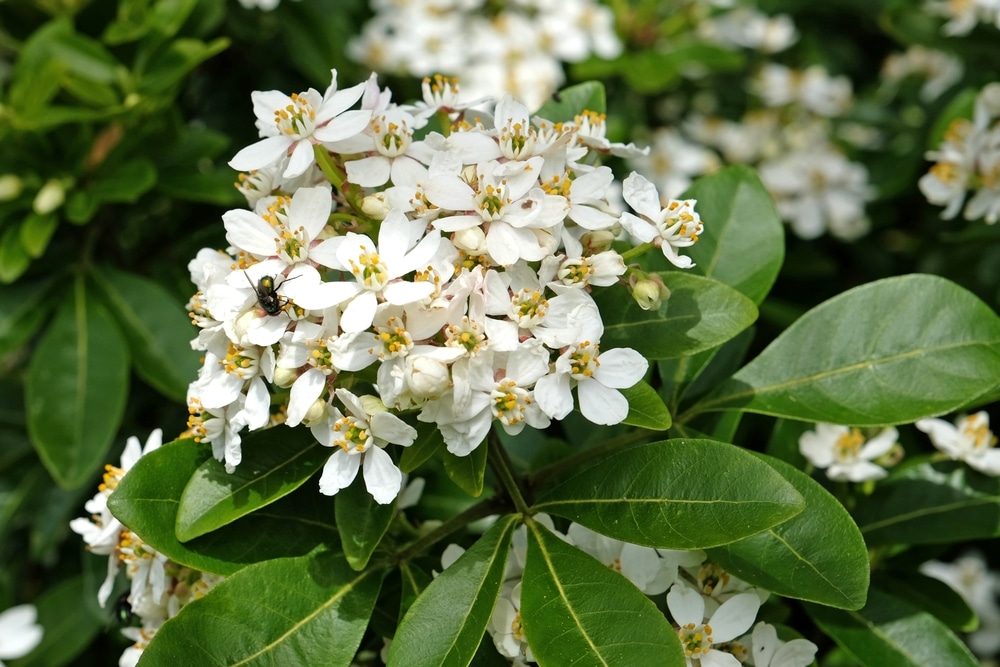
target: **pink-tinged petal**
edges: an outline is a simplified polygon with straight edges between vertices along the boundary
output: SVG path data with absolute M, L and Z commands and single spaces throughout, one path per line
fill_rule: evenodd
M 688 624 L 701 625 L 704 620 L 705 603 L 700 593 L 681 583 L 675 583 L 670 589 L 667 595 L 667 604 L 669 612 L 678 626 L 683 626 Z
M 395 465 L 389 455 L 379 447 L 373 447 L 365 452 L 363 474 L 368 491 L 379 504 L 388 504 L 394 501 L 398 494 L 402 483 L 402 473 Z
M 299 140 L 295 144 L 291 154 L 290 159 L 282 175 L 285 179 L 291 179 L 300 176 L 309 168 L 314 161 L 314 155 L 312 144 L 307 140 Z
M 434 285 L 428 281 L 410 282 L 400 280 L 387 285 L 382 291 L 383 296 L 388 303 L 400 306 L 418 302 L 430 296 L 434 290 Z
M 582 415 L 593 423 L 603 425 L 612 425 L 620 423 L 627 416 L 629 407 L 627 399 L 617 390 L 605 386 L 593 378 L 587 378 L 578 382 L 577 391 Z
M 241 209 L 234 209 L 223 214 L 222 218 L 227 232 L 226 237 L 227 241 L 235 247 L 256 255 L 269 256 L 276 254 L 275 231 L 266 221 L 249 211 Z
M 732 597 L 721 605 L 712 616 L 710 623 L 712 629 L 713 643 L 724 643 L 736 638 L 746 632 L 754 623 L 761 604 L 760 598 L 754 593 L 742 593 Z
M 350 485 L 354 481 L 361 463 L 361 456 L 348 454 L 338 447 L 325 464 L 319 482 L 320 493 L 331 496 Z
M 295 380 L 291 388 L 288 404 L 286 425 L 292 427 L 300 424 L 310 408 L 321 395 L 326 386 L 326 375 L 318 369 L 311 368 Z
M 294 140 L 286 135 L 280 135 L 263 139 L 240 150 L 228 163 L 230 167 L 238 171 L 246 172 L 261 169 L 274 164 L 284 157 Z
M 470 211 L 475 208 L 474 191 L 466 182 L 456 176 L 442 174 L 434 177 L 423 185 L 424 193 L 428 201 L 441 208 L 454 211 Z
M 631 387 L 642 379 L 648 368 L 648 362 L 644 356 L 630 348 L 615 348 L 600 353 L 598 360 L 600 365 L 595 369 L 593 378 L 605 386 L 622 389 Z
M 534 390 L 534 397 L 540 408 L 552 419 L 561 420 L 567 416 L 573 409 L 573 400 L 570 385 L 570 379 L 568 374 L 559 373 L 544 376 L 537 381 Z
M 388 412 L 376 412 L 369 420 L 372 434 L 377 438 L 386 442 L 406 447 L 411 445 L 417 437 L 417 431 L 411 426 L 398 417 Z
M 346 237 L 338 236 L 323 241 L 309 250 L 309 259 L 316 262 L 321 265 L 339 271 L 349 271 L 349 266 L 343 265 L 337 257 L 339 247 L 346 239 Z
M 622 185 L 622 195 L 626 202 L 631 206 L 633 210 L 651 220 L 656 220 L 659 216 L 662 209 L 659 196 L 655 186 L 644 177 L 633 171 L 624 181 Z
M 389 180 L 391 168 L 390 160 L 381 154 L 350 161 L 345 163 L 348 181 L 362 187 L 376 187 L 384 184 Z
M 361 133 L 366 129 L 371 119 L 371 110 L 352 110 L 343 113 L 334 118 L 327 124 L 314 130 L 313 135 L 317 140 L 325 143 L 343 141 Z
M 374 293 L 369 291 L 363 291 L 350 301 L 341 318 L 341 327 L 345 332 L 350 333 L 363 331 L 371 326 L 377 309 L 377 299 Z
M 332 200 L 330 187 L 300 187 L 293 196 L 288 212 L 289 226 L 293 228 L 304 228 L 306 237 L 312 241 L 323 229 L 326 225 L 332 208 Z

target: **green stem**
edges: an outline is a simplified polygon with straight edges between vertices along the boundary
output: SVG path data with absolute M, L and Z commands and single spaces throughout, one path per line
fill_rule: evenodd
M 640 256 L 656 246 L 653 242 L 647 242 L 634 247 L 621 254 L 623 261 L 627 263 L 632 259 Z
M 445 522 L 430 532 L 410 543 L 395 555 L 395 562 L 407 560 L 424 553 L 435 544 L 452 534 L 461 530 L 476 520 L 498 513 L 498 506 L 495 498 L 490 498 L 480 502 Z
M 522 490 L 513 472 L 513 465 L 495 429 L 491 428 L 488 438 L 489 454 L 488 461 L 513 502 L 516 510 L 524 516 L 530 516 L 529 507 L 525 500 Z
M 642 440 L 651 437 L 651 432 L 640 429 L 619 436 L 605 441 L 598 445 L 580 450 L 574 454 L 564 458 L 557 462 L 541 469 L 529 476 L 529 484 L 534 488 L 543 487 L 552 478 L 567 470 L 572 470 L 585 463 L 591 462 L 637 443 Z
M 358 214 L 362 214 L 361 197 L 362 193 L 360 189 L 347 181 L 342 166 L 335 163 L 327 149 L 321 144 L 314 144 L 313 149 L 316 162 L 328 180 L 338 191 L 342 193 L 353 210 Z

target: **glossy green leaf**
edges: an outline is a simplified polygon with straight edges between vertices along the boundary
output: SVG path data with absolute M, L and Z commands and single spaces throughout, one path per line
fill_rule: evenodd
M 659 309 L 647 311 L 640 308 L 624 286 L 616 285 L 602 290 L 594 295 L 601 312 L 605 327 L 601 342 L 602 348 L 631 347 L 650 359 L 668 359 L 691 355 L 720 345 L 740 333 L 756 320 L 757 310 L 753 302 L 738 291 L 715 280 L 687 273 L 665 272 L 660 275 L 671 293 L 669 299 L 664 300 Z
M 122 334 L 103 306 L 86 291 L 83 278 L 78 276 L 57 312 L 54 320 L 39 343 L 30 363 L 26 385 L 26 405 L 28 429 L 39 455 L 52 476 L 63 488 L 72 488 L 87 482 L 101 469 L 122 417 L 128 390 L 129 358 Z
M 18 226 L 10 226 L 0 238 L 0 282 L 7 284 L 14 282 L 27 270 L 31 263 L 31 259 L 21 241 Z
M 26 280 L 21 282 L 16 290 L 10 289 L 0 290 L 0 359 L 2 359 L 26 342 L 36 336 L 39 329 L 43 324 L 51 319 L 52 304 L 50 298 L 54 282 L 51 278 L 43 280 Z
M 844 611 L 807 603 L 806 609 L 819 628 L 852 656 L 861 667 L 968 667 L 977 667 L 979 663 L 961 640 L 936 618 L 912 605 L 877 589 L 871 589 L 867 605 L 859 611 Z
M 709 440 L 673 439 L 630 448 L 601 461 L 540 495 L 533 509 L 568 518 L 604 535 L 623 541 L 656 548 L 687 549 L 706 548 L 725 544 L 748 537 L 789 519 L 804 510 L 804 500 L 794 487 L 771 466 L 739 447 Z
M 492 615 L 504 577 L 516 516 L 507 516 L 498 521 L 468 550 L 433 580 L 414 602 L 400 624 L 390 649 L 388 667 L 413 667 L 446 665 L 460 667 L 469 664 L 476 652 Z
M 232 473 L 227 473 L 223 464 L 213 458 L 205 460 L 192 475 L 180 497 L 176 523 L 176 536 L 180 541 L 185 542 L 213 531 L 276 501 L 295 490 L 320 469 L 329 457 L 330 450 L 318 444 L 308 431 L 301 429 L 273 428 L 245 434 L 241 443 L 243 459 Z
M 696 244 L 684 251 L 696 264 L 688 272 L 717 280 L 735 289 L 760 305 L 776 280 L 784 259 L 784 226 L 772 198 L 753 169 L 744 165 L 733 165 L 699 178 L 681 197 L 697 200 L 696 208 L 704 224 L 704 230 Z M 643 265 L 660 270 L 673 269 L 661 253 L 651 251 L 643 259 Z
M 168 292 L 154 281 L 123 271 L 106 269 L 93 272 L 92 277 L 127 338 L 136 371 L 143 380 L 166 396 L 184 403 L 189 383 L 195 380 L 200 366 L 200 353 L 191 349 L 190 340 L 197 335 L 197 329 L 193 327 L 183 306 Z
M 396 512 L 396 501 L 385 504 L 377 503 L 360 479 L 356 479 L 354 483 L 336 493 L 335 513 L 336 522 L 345 556 L 350 566 L 357 571 L 365 568 L 372 554 L 386 532 Z
M 152 188 L 156 184 L 157 173 L 155 168 L 149 160 L 142 158 L 137 158 L 121 163 L 106 164 L 87 185 L 87 191 L 97 202 L 118 202 L 133 203 L 138 200 L 140 196 Z
M 165 48 L 156 50 L 147 65 L 144 75 L 139 84 L 141 94 L 155 96 L 169 93 L 173 86 L 179 83 L 199 64 L 226 49 L 229 45 L 229 39 L 219 38 L 207 44 L 197 39 L 182 39 L 171 40 Z
M 862 499 L 855 511 L 856 521 L 869 545 L 900 544 L 955 543 L 967 540 L 983 539 L 1000 536 L 1000 479 L 980 474 L 961 462 L 926 462 L 900 471 L 878 485 L 873 494 Z
M 647 382 L 641 381 L 631 388 L 619 390 L 628 399 L 629 407 L 628 414 L 622 423 L 652 430 L 668 430 L 673 422 L 670 413 L 663 401 L 653 388 Z
M 211 446 L 178 439 L 142 457 L 124 477 L 107 502 L 112 513 L 146 542 L 175 562 L 200 570 L 229 575 L 249 564 L 276 558 L 305 555 L 320 545 L 338 545 L 332 498 L 306 491 L 286 497 L 265 508 L 211 533 L 185 543 L 176 539 L 175 530 L 179 500 L 191 477 L 211 455 Z
M 1000 317 L 969 291 L 945 279 L 936 276 L 915 274 L 884 279 L 851 289 L 813 308 L 786 330 L 757 357 L 694 408 L 698 411 L 735 409 L 809 421 L 858 425 L 879 425 L 911 422 L 921 418 L 951 412 L 995 389 L 1000 370 Z
M 399 562 L 398 570 L 401 580 L 399 621 L 401 621 L 415 601 L 433 580 L 433 577 L 411 561 L 404 561 Z
M 98 608 L 96 596 L 89 595 L 81 576 L 75 576 L 45 590 L 33 601 L 38 611 L 38 622 L 44 629 L 41 643 L 24 658 L 13 663 L 18 667 L 59 667 L 76 663 L 97 635 L 103 630 L 106 623 L 101 620 L 102 615 L 111 613 Z
M 685 660 L 678 636 L 657 606 L 623 576 L 561 539 L 537 522 L 528 521 L 528 546 L 521 588 L 521 621 L 531 649 L 539 665 L 562 665 L 611 667 L 621 665 L 656 665 L 660 667 L 683 667 Z
M 684 400 L 703 395 L 728 378 L 745 363 L 747 354 L 754 337 L 756 327 L 751 326 L 719 347 L 692 355 L 675 359 L 661 360 L 657 362 L 657 370 L 663 386 L 661 392 L 668 405 L 676 408 Z
M 868 589 L 870 564 L 866 545 L 859 530 L 845 508 L 817 482 L 788 464 L 774 458 L 758 455 L 795 487 L 805 500 L 805 509 L 794 517 L 753 536 L 710 550 L 709 557 L 743 580 L 782 596 L 807 600 L 838 608 L 859 609 L 864 605 Z
M 411 423 L 418 432 L 417 438 L 412 445 L 404 449 L 400 457 L 399 466 L 400 470 L 405 473 L 410 473 L 417 469 L 432 456 L 439 451 L 445 452 L 442 436 L 434 423 L 419 422 Z
M 58 219 L 54 212 L 43 215 L 32 213 L 22 222 L 20 229 L 20 238 L 22 246 L 31 258 L 36 259 L 42 256 L 58 226 Z
M 962 595 L 941 580 L 913 571 L 905 571 L 895 568 L 890 571 L 883 569 L 877 572 L 873 582 L 873 586 L 931 613 L 955 632 L 972 632 L 980 625 L 976 615 Z
M 553 122 L 562 122 L 573 121 L 576 116 L 586 111 L 602 114 L 606 112 L 606 101 L 604 85 L 598 81 L 588 81 L 568 87 L 559 91 L 546 101 L 533 116 Z
M 159 629 L 140 659 L 142 667 L 175 667 L 179 665 L 243 665 L 247 667 L 272 667 L 276 665 L 324 665 L 348 667 L 354 658 L 366 629 L 381 584 L 382 572 L 375 569 L 357 573 L 348 568 L 339 553 L 323 551 L 302 557 L 278 559 L 251 565 L 221 582 L 207 595 L 183 607 L 178 615 Z
M 456 456 L 446 450 L 442 450 L 444 469 L 448 477 L 465 492 L 474 497 L 481 495 L 483 490 L 488 448 L 487 443 L 484 441 L 469 454 L 465 456 Z

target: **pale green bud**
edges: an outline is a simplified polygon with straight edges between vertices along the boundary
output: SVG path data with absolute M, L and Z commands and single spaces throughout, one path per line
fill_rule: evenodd
M 19 196 L 23 189 L 23 183 L 20 177 L 15 174 L 5 174 L 0 176 L 0 201 L 8 201 L 14 199 Z
M 44 215 L 53 212 L 63 205 L 65 198 L 65 185 L 58 179 L 50 179 L 38 192 L 33 202 L 32 207 L 35 213 L 39 215 Z

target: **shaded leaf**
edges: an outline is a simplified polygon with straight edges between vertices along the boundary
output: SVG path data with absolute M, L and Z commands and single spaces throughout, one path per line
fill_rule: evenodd
M 363 484 L 354 483 L 336 493 L 335 513 L 337 526 L 346 558 L 350 566 L 357 571 L 365 568 L 372 554 L 386 532 L 396 512 L 396 501 L 386 504 L 378 504 Z
M 576 116 L 586 111 L 602 114 L 606 111 L 605 85 L 598 81 L 588 81 L 564 88 L 551 96 L 533 116 L 556 123 L 561 122 L 573 121 Z
M 620 390 L 628 401 L 629 407 L 628 415 L 621 423 L 652 430 L 668 430 L 673 422 L 670 413 L 663 401 L 652 387 L 643 380 L 630 388 Z
M 474 497 L 478 497 L 483 491 L 488 448 L 484 441 L 469 454 L 465 456 L 457 456 L 443 449 L 443 459 L 444 469 L 449 478 L 464 491 Z

